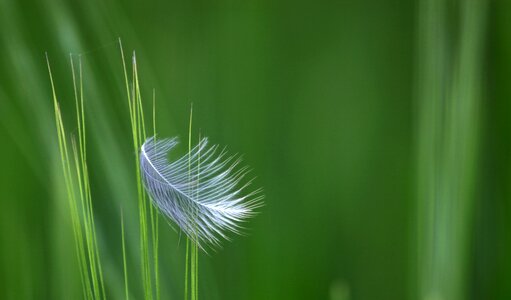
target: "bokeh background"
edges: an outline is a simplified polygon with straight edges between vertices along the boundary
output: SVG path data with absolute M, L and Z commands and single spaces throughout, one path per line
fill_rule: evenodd
M 136 50 L 144 100 L 149 108 L 153 87 L 156 93 L 158 135 L 186 138 L 190 105 L 194 104 L 194 130 L 209 136 L 211 140 L 245 156 L 266 196 L 262 213 L 250 222 L 248 236 L 235 238 L 219 252 L 200 256 L 200 298 L 205 299 L 509 299 L 511 295 L 511 84 L 511 2 L 503 1 L 304 1 L 128 1 L 0 0 L 0 299 L 81 299 L 82 293 L 59 157 L 45 51 L 49 56 L 66 124 L 76 134 L 69 53 L 83 58 L 89 164 L 100 251 L 109 299 L 124 298 L 120 225 L 121 207 L 126 221 L 131 299 L 142 298 L 142 285 L 139 277 L 138 222 L 134 158 L 118 40 L 120 36 L 127 52 Z M 166 222 L 160 218 L 162 299 L 182 299 L 184 275 L 184 244 Z

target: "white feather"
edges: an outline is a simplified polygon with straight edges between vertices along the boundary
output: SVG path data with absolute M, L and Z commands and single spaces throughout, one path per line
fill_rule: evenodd
M 150 195 L 155 206 L 164 214 L 178 225 L 185 234 L 203 249 L 202 245 L 206 244 L 213 248 L 219 246 L 222 239 L 228 239 L 228 232 L 240 234 L 240 223 L 255 214 L 254 210 L 263 204 L 260 189 L 245 194 L 245 189 L 250 185 L 251 181 L 239 186 L 248 171 L 247 167 L 238 167 L 241 160 L 235 156 L 226 157 L 226 151 L 218 151 L 218 146 L 207 147 L 207 138 L 202 139 L 189 153 L 171 163 L 167 158 L 168 152 L 178 144 L 177 138 L 157 140 L 152 137 L 147 139 L 141 148 L 140 159 L 140 165 L 146 190 Z

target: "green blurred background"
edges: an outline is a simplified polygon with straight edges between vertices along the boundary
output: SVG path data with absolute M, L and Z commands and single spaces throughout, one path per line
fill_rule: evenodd
M 194 104 L 194 127 L 215 142 L 243 155 L 267 195 L 260 215 L 249 223 L 249 234 L 224 244 L 224 250 L 200 257 L 200 295 L 202 299 L 511 299 L 511 104 L 511 17 L 511 2 L 503 1 L 294 1 L 126 1 L 0 0 L 0 299 L 80 299 L 81 287 L 59 157 L 50 88 L 44 53 L 48 51 L 66 124 L 76 134 L 69 52 L 83 57 L 89 163 L 100 249 L 109 299 L 124 298 L 119 210 L 122 206 L 126 223 L 131 298 L 142 298 L 142 285 L 139 277 L 138 220 L 133 152 L 121 60 L 116 38 L 121 37 L 126 51 L 136 50 L 144 100 L 149 108 L 153 87 L 156 91 L 158 135 L 186 138 L 190 105 Z M 162 219 L 160 251 L 163 299 L 182 299 L 184 275 L 184 244 Z

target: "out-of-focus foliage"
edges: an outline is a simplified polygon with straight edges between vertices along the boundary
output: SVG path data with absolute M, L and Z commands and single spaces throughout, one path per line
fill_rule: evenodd
M 256 185 L 265 187 L 265 205 L 249 225 L 248 237 L 237 237 L 218 252 L 200 256 L 199 294 L 202 299 L 447 299 L 508 299 L 511 295 L 511 205 L 511 126 L 510 117 L 511 77 L 511 6 L 504 1 L 349 1 L 300 3 L 296 1 L 205 2 L 181 1 L 66 1 L 0 0 L 0 299 L 78 299 L 82 293 L 58 151 L 50 87 L 44 54 L 48 52 L 66 127 L 76 134 L 69 53 L 82 56 L 91 190 L 107 293 L 110 299 L 124 298 L 120 210 L 124 211 L 131 298 L 142 297 L 134 156 L 118 40 L 121 36 L 125 50 L 136 49 L 143 100 L 150 107 L 153 87 L 156 91 L 158 135 L 186 138 L 190 103 L 194 102 L 194 128 L 235 153 L 239 151 L 257 176 Z M 182 299 L 184 277 L 184 240 L 160 217 L 160 264 L 162 299 Z

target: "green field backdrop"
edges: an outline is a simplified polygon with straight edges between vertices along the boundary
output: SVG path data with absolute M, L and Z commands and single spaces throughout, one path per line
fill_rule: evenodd
M 265 205 L 248 225 L 247 235 L 235 237 L 218 251 L 200 255 L 199 294 L 203 300 L 322 299 L 422 299 L 426 300 L 511 299 L 511 2 L 470 0 L 440 1 L 128 1 L 0 0 L 0 299 L 79 299 L 83 296 L 57 142 L 51 90 L 45 56 L 47 51 L 68 132 L 76 135 L 74 98 L 69 55 L 82 58 L 90 178 L 99 247 L 108 299 L 125 299 L 121 241 L 121 208 L 124 212 L 130 299 L 142 299 L 137 198 L 133 147 L 118 38 L 122 40 L 128 59 L 136 50 L 143 101 L 149 113 L 155 89 L 157 130 L 160 137 L 179 136 L 183 142 L 175 155 L 186 152 L 190 103 L 194 108 L 193 135 L 207 135 L 214 144 L 227 145 L 230 152 L 243 154 L 244 162 L 252 167 L 256 186 L 264 187 Z M 185 239 L 160 217 L 160 253 L 161 299 L 183 299 Z

